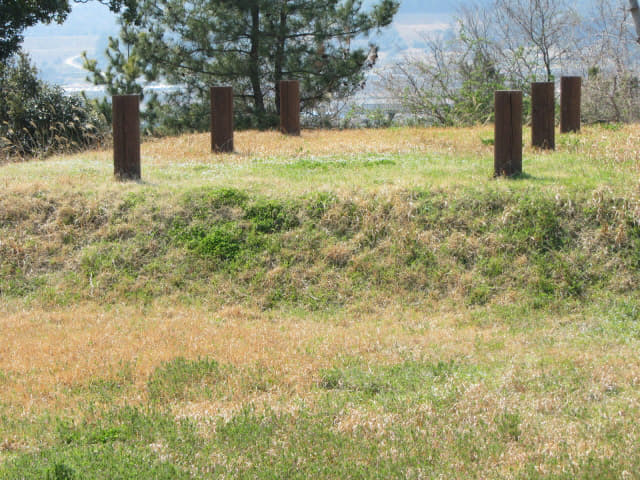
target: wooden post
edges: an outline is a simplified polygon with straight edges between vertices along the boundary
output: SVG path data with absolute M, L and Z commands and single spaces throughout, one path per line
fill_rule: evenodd
M 284 134 L 291 135 L 300 135 L 301 131 L 300 122 L 300 90 L 299 81 L 292 80 L 290 81 L 281 81 L 279 85 L 280 87 L 280 106 L 281 130 Z
M 581 128 L 581 77 L 561 77 L 561 133 L 575 132 L 579 132 Z
M 518 174 L 522 172 L 522 121 L 523 95 L 521 91 L 495 91 L 495 109 L 494 168 L 495 176 L 510 176 Z
M 141 177 L 140 154 L 140 130 L 139 107 L 140 98 L 139 95 L 117 95 L 112 97 L 112 115 L 114 154 L 114 175 L 119 180 L 139 180 Z
M 211 147 L 212 151 L 217 153 L 234 151 L 233 111 L 233 91 L 232 87 L 211 87 L 210 92 L 211 116 Z
M 555 84 L 552 82 L 538 82 L 532 83 L 531 90 L 532 112 L 532 146 L 541 148 L 555 150 Z

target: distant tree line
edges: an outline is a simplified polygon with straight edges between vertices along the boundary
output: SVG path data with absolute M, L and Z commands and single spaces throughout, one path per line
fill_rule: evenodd
M 379 74 L 379 84 L 390 96 L 413 116 L 428 124 L 445 125 L 466 125 L 493 121 L 493 92 L 498 89 L 521 89 L 526 93 L 530 91 L 529 83 L 535 81 L 552 81 L 563 74 L 580 75 L 584 78 L 583 113 L 585 122 L 632 122 L 640 120 L 640 48 L 636 41 L 631 13 L 626 0 L 592 0 L 588 13 L 581 16 L 568 0 L 494 0 L 489 6 L 469 1 L 457 12 L 454 31 L 426 36 L 424 53 L 407 55 Z M 530 101 L 525 97 L 525 113 L 529 112 Z
M 153 93 L 145 97 L 145 122 L 148 128 L 160 133 L 206 129 L 208 120 L 208 92 L 211 85 L 229 85 L 234 87 L 238 127 L 267 128 L 277 125 L 280 99 L 279 80 L 296 79 L 301 81 L 302 109 L 309 112 L 328 99 L 348 97 L 363 86 L 366 73 L 376 62 L 378 46 L 365 43 L 371 33 L 390 25 L 399 7 L 398 0 L 378 0 L 365 9 L 361 0 L 231 0 L 140 0 L 135 19 L 122 18 L 120 37 L 111 39 L 107 53 L 108 64 L 103 66 L 85 56 L 85 66 L 91 73 L 91 80 L 97 85 L 105 85 L 109 93 L 138 93 L 146 96 L 145 86 L 152 82 L 161 82 L 181 87 L 165 95 L 161 103 Z M 102 108 L 108 110 L 108 105 L 103 103 Z

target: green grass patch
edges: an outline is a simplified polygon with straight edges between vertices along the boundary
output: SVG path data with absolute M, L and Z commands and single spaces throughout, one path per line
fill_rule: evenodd
M 194 360 L 188 360 L 182 357 L 164 363 L 155 369 L 150 378 L 147 385 L 150 400 L 154 402 L 171 402 L 201 398 L 212 398 L 219 382 L 224 382 L 228 374 L 228 368 L 221 366 L 214 360 L 205 358 Z

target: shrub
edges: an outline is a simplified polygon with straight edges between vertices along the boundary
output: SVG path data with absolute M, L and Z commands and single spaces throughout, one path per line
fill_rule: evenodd
M 230 261 L 237 257 L 243 248 L 245 244 L 242 230 L 233 222 L 214 224 L 209 227 L 199 225 L 191 227 L 187 227 L 177 224 L 172 229 L 172 234 L 177 241 L 184 244 L 191 250 L 203 257 L 212 258 L 222 261 Z
M 246 217 L 251 220 L 255 227 L 256 231 L 263 233 L 273 233 L 291 229 L 299 226 L 299 221 L 292 208 L 285 203 L 273 200 L 268 201 L 262 200 L 250 206 L 246 211 Z
M 104 118 L 100 115 L 79 96 L 66 96 L 60 87 L 52 86 L 37 78 L 37 71 L 25 54 L 20 54 L 13 57 L 5 64 L 0 65 L 0 155 L 6 158 L 45 155 L 63 151 L 72 151 L 91 147 L 100 143 L 104 138 L 107 130 Z
M 237 256 L 241 249 L 242 245 L 241 233 L 239 231 L 222 227 L 213 227 L 200 241 L 197 247 L 197 251 L 204 256 L 214 257 L 223 260 L 231 260 Z

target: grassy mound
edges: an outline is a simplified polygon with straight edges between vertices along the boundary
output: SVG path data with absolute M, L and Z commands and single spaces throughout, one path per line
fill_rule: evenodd
M 41 193 L 33 198 L 5 195 L 0 211 L 0 225 L 4 233 L 0 266 L 0 295 L 8 302 L 19 300 L 48 307 L 63 306 L 83 301 L 153 303 L 157 302 L 206 303 L 215 308 L 240 302 L 265 309 L 284 306 L 312 310 L 341 308 L 355 302 L 381 304 L 392 301 L 402 304 L 433 304 L 448 299 L 468 305 L 509 304 L 514 298 L 525 299 L 533 308 L 542 308 L 561 300 L 601 297 L 604 292 L 624 294 L 635 291 L 640 265 L 640 228 L 637 205 L 624 198 L 605 194 L 557 195 L 530 188 L 515 190 L 489 187 L 480 190 L 467 188 L 454 191 L 399 190 L 390 195 L 368 194 L 344 198 L 328 191 L 287 199 L 268 198 L 233 188 L 195 188 L 171 196 L 154 192 L 129 193 L 117 198 L 58 197 Z
M 491 179 L 491 129 L 437 130 L 404 129 L 349 132 L 307 132 L 300 139 L 253 132 L 237 135 L 238 154 L 221 156 L 206 154 L 208 137 L 197 134 L 143 145 L 143 183 L 114 183 L 108 151 L 0 166 L 0 478 L 96 478 L 633 478 L 640 466 L 638 415 L 640 411 L 640 205 L 636 127 L 590 128 L 581 135 L 561 136 L 556 154 L 525 149 L 524 176 L 510 180 Z

